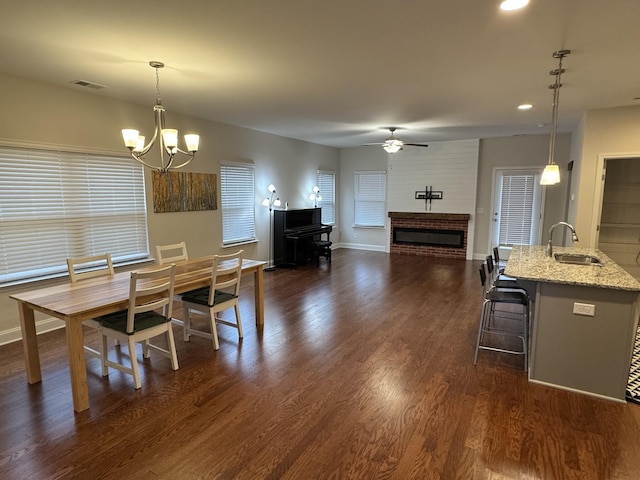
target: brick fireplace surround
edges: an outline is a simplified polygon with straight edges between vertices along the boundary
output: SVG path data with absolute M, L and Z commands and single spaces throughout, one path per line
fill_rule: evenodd
M 391 218 L 391 228 L 390 253 L 409 255 L 428 256 L 466 259 L 469 214 L 451 214 L 429 213 L 401 212 L 389 212 L 388 216 Z M 464 245 L 460 248 L 441 246 L 401 244 L 393 243 L 394 235 L 394 228 L 432 229 L 435 230 L 457 230 L 464 231 Z

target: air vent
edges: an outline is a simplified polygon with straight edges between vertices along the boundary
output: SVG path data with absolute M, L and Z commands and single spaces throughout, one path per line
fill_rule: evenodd
M 106 88 L 106 86 L 92 82 L 91 82 L 84 80 L 79 79 L 71 82 L 70 83 L 83 87 L 95 89 L 101 89 Z

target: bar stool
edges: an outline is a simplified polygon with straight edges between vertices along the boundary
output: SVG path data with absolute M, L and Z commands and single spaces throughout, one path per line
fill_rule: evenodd
M 483 303 L 473 365 L 477 364 L 479 350 L 489 350 L 504 353 L 520 355 L 524 355 L 524 371 L 528 370 L 529 320 L 529 298 L 524 290 L 505 290 L 491 286 L 487 280 L 484 264 L 479 269 L 483 295 Z M 486 336 L 490 337 L 494 335 L 505 337 L 515 337 L 521 340 L 522 348 L 517 350 L 499 346 L 493 346 L 486 341 Z M 518 306 L 522 308 L 521 313 L 511 311 L 507 309 L 501 309 L 496 307 L 507 306 Z M 505 323 L 514 323 L 518 323 L 519 329 L 510 329 Z
M 331 248 L 332 242 L 327 240 L 325 241 L 320 240 L 313 242 L 313 255 L 316 261 L 316 265 L 319 266 L 319 259 L 323 256 L 330 265 L 331 261 Z

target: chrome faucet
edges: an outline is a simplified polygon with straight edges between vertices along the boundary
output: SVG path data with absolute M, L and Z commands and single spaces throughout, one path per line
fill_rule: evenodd
M 546 247 L 546 252 L 547 256 L 551 257 L 553 256 L 552 237 L 554 229 L 559 226 L 563 225 L 570 229 L 572 233 L 572 241 L 575 243 L 579 242 L 579 240 L 574 227 L 570 224 L 566 222 L 559 222 L 550 227 L 549 233 L 549 239 L 548 243 Z

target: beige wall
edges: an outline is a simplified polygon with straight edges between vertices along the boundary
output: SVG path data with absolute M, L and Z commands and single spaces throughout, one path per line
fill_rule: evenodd
M 492 208 L 495 169 L 507 167 L 544 167 L 548 161 L 549 143 L 549 135 L 532 135 L 485 139 L 481 140 L 478 174 L 478 182 L 476 210 L 474 257 L 481 260 L 490 253 L 493 247 L 490 243 L 493 213 Z M 556 139 L 555 162 L 561 167 L 561 184 L 546 187 L 544 219 L 542 230 L 542 242 L 548 240 L 547 232 L 552 224 L 565 219 L 565 206 L 568 183 L 567 166 L 569 162 L 569 157 L 571 134 L 559 134 Z
M 0 142 L 33 144 L 126 154 L 121 138 L 120 129 L 134 126 L 150 137 L 153 126 L 153 104 L 142 106 L 111 100 L 73 88 L 62 88 L 0 75 L 0 89 L 3 93 L 3 106 L 0 112 Z M 260 204 L 266 194 L 268 183 L 274 183 L 283 202 L 288 201 L 290 208 L 314 206 L 308 196 L 316 181 L 317 169 L 339 171 L 339 150 L 233 126 L 172 114 L 169 99 L 165 99 L 168 126 L 173 126 L 183 132 L 190 130 L 201 134 L 201 146 L 198 155 L 184 171 L 219 173 L 219 163 L 226 161 L 253 161 L 256 166 L 256 223 L 259 242 L 243 246 L 249 257 L 266 260 L 268 256 L 269 211 Z M 156 245 L 186 240 L 190 256 L 198 256 L 218 252 L 221 248 L 221 210 L 157 214 L 153 213 L 150 171 L 146 170 L 149 237 L 151 252 Z M 44 284 L 32 284 L 28 286 L 0 290 L 0 342 L 20 334 L 16 303 L 7 296 L 21 289 L 35 288 Z M 332 233 L 332 238 L 337 241 L 337 235 Z
M 355 171 L 387 171 L 387 153 L 380 147 L 371 146 L 342 149 L 340 153 L 340 195 L 344 201 L 340 203 L 342 224 L 340 240 L 341 244 L 350 248 L 357 248 L 384 251 L 386 243 L 386 230 L 382 228 L 354 228 L 354 192 L 355 186 L 354 175 Z
M 492 198 L 494 170 L 500 167 L 544 167 L 548 160 L 549 135 L 532 135 L 485 139 L 480 140 L 474 234 L 474 258 L 483 259 L 491 252 L 490 239 Z M 353 199 L 354 191 L 353 173 L 358 170 L 385 170 L 387 166 L 387 155 L 382 148 L 368 147 L 359 147 L 341 150 L 340 170 L 342 199 L 341 212 L 343 223 L 341 234 L 341 244 L 354 248 L 366 248 L 384 250 L 387 238 L 385 230 L 353 228 Z M 558 185 L 546 188 L 545 215 L 543 226 L 543 240 L 551 224 L 565 219 L 568 178 L 566 169 L 569 159 L 571 134 L 559 134 L 557 138 L 555 159 L 562 169 L 562 182 Z
M 594 205 L 596 193 L 596 184 L 599 180 L 600 176 L 596 169 L 599 157 L 609 157 L 635 155 L 640 157 L 640 106 L 592 110 L 586 113 L 579 127 L 571 154 L 573 158 L 579 159 L 579 174 L 571 187 L 576 199 L 576 205 L 574 210 L 570 212 L 570 217 L 574 223 L 581 240 L 589 238 L 589 246 L 593 241 L 594 233 L 596 226 L 594 220 L 594 209 L 598 209 L 600 205 Z

